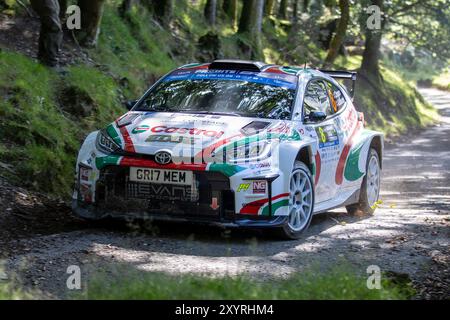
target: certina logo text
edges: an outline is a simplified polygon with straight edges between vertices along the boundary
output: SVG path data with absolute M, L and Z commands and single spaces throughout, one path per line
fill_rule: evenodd
M 201 135 L 207 137 L 216 138 L 220 138 L 225 133 L 222 131 L 209 130 L 194 128 L 170 127 L 164 126 L 163 126 L 156 126 L 151 129 L 151 132 L 156 133 L 167 133 L 171 134 L 172 133 L 182 134 L 195 135 Z
M 170 143 L 174 143 L 179 144 L 177 143 L 188 144 L 194 144 L 199 138 L 188 136 L 168 135 L 151 135 L 147 138 L 146 142 L 153 142 Z

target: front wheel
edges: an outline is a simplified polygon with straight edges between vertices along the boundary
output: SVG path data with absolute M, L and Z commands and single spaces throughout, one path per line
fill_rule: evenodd
M 363 180 L 360 192 L 360 196 L 359 201 L 357 204 L 350 205 L 346 207 L 349 214 L 356 214 L 357 212 L 361 212 L 364 214 L 368 214 L 372 215 L 376 208 L 376 203 L 378 202 L 379 198 L 380 189 L 381 171 L 380 161 L 378 153 L 375 149 L 371 148 L 368 156 L 366 170 L 366 175 Z
M 289 214 L 288 218 L 283 226 L 279 230 L 283 238 L 292 239 L 298 239 L 301 235 L 309 226 L 313 215 L 314 205 L 314 189 L 310 171 L 304 163 L 297 161 L 295 164 L 294 169 L 290 177 L 290 190 L 288 210 Z

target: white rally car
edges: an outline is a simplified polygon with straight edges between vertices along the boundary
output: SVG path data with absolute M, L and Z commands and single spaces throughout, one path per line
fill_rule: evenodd
M 222 60 L 207 64 L 194 64 L 181 67 L 164 76 L 137 101 L 128 103 L 130 111 L 104 129 L 90 134 L 86 139 L 79 153 L 76 168 L 76 186 L 73 196 L 73 210 L 76 215 L 88 219 L 100 219 L 108 217 L 201 222 L 218 225 L 277 229 L 286 238 L 297 238 L 309 225 L 313 215 L 344 205 L 350 213 L 359 210 L 372 214 L 379 198 L 381 164 L 383 149 L 383 134 L 364 128 L 364 115 L 355 110 L 349 91 L 335 79 L 356 80 L 356 73 L 280 66 L 248 61 Z

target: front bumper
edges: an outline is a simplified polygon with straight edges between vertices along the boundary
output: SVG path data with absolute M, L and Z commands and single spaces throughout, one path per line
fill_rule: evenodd
M 276 227 L 284 224 L 286 216 L 265 215 L 252 215 L 236 213 L 236 194 L 231 187 L 230 178 L 222 173 L 205 171 L 194 171 L 195 180 L 199 182 L 194 192 L 186 191 L 179 188 L 166 190 L 164 185 L 154 185 L 134 183 L 129 180 L 129 168 L 122 166 L 108 166 L 98 171 L 91 188 L 79 188 L 84 186 L 79 180 L 72 205 L 74 213 L 80 217 L 93 220 L 97 220 L 105 218 L 138 219 L 172 221 L 202 223 L 232 227 Z M 272 205 L 272 190 L 268 188 L 268 206 L 270 214 Z M 270 175 L 267 179 L 269 187 L 278 176 Z M 90 196 L 81 195 L 86 189 L 96 191 Z M 217 199 L 217 207 L 212 207 L 212 199 Z M 265 177 L 259 176 L 256 180 L 264 180 Z M 155 189 L 159 189 L 158 196 L 154 194 Z M 243 183 L 252 179 L 242 179 Z
M 159 166 L 151 156 L 137 154 L 123 155 L 104 154 L 96 148 L 95 139 L 97 133 L 93 132 L 86 140 L 81 149 L 77 161 L 75 187 L 72 204 L 74 213 L 83 218 L 97 220 L 109 217 L 125 219 L 144 219 L 217 224 L 227 226 L 272 227 L 284 224 L 287 213 L 286 178 L 278 167 L 272 164 L 270 159 L 260 163 L 230 164 L 204 164 Z M 165 197 L 155 201 L 153 195 L 149 196 L 149 186 L 133 185 L 128 176 L 131 167 L 138 167 L 193 171 L 199 184 L 194 197 L 186 190 L 176 191 L 183 193 L 180 201 L 180 193 L 175 197 Z M 258 186 L 257 193 L 252 187 L 253 181 L 266 180 L 268 185 L 262 190 Z M 217 199 L 218 209 L 214 210 L 211 207 L 213 198 Z M 150 205 L 143 200 L 153 199 Z
M 77 200 L 72 200 L 72 207 L 73 213 L 79 217 L 90 220 L 99 220 L 109 218 L 124 220 L 134 220 L 136 219 L 154 221 L 162 221 L 184 223 L 190 223 L 210 225 L 231 228 L 239 227 L 252 228 L 274 228 L 279 227 L 285 224 L 287 216 L 276 216 L 272 217 L 260 216 L 249 216 L 236 214 L 231 217 L 222 217 L 218 211 L 217 216 L 210 217 L 191 215 L 173 215 L 161 212 L 149 214 L 147 211 L 130 211 L 126 212 L 120 211 L 102 209 L 94 205 L 82 203 Z

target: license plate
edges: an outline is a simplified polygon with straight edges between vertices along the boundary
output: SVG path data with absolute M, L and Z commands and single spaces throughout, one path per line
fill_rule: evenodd
M 134 182 L 149 183 L 161 184 L 182 185 L 192 185 L 193 181 L 193 171 L 172 170 L 158 169 L 145 168 L 131 167 L 130 170 L 130 181 Z

